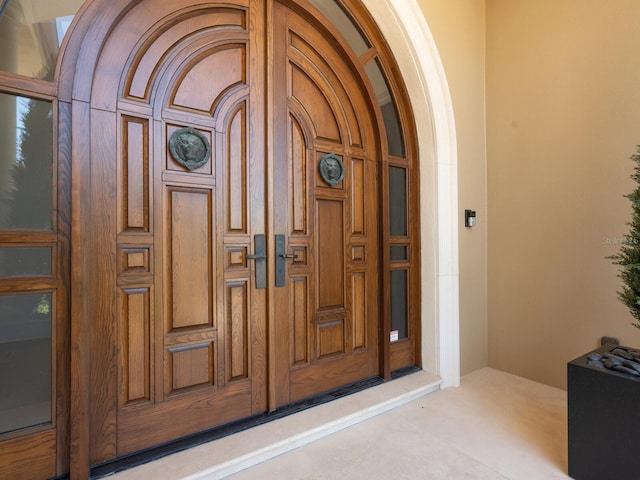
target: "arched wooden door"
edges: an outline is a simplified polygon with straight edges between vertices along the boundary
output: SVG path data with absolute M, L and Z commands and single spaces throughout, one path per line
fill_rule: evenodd
M 378 344 L 378 193 L 375 118 L 361 73 L 346 49 L 331 42 L 319 22 L 280 3 L 257 0 L 192 4 L 192 0 L 141 0 L 122 13 L 102 49 L 91 86 L 90 125 L 90 223 L 85 237 L 91 254 L 89 315 L 91 319 L 90 464 L 102 462 L 275 408 L 379 373 Z
M 378 371 L 378 262 L 377 239 L 378 232 L 376 136 L 374 130 L 375 116 L 358 72 L 344 50 L 331 43 L 328 35 L 310 18 L 276 1 L 273 26 L 274 64 L 274 179 L 274 231 L 280 235 L 287 255 L 285 281 L 276 284 L 274 317 L 279 347 L 275 349 L 275 366 L 278 372 L 277 405 L 284 404 L 375 375 Z M 276 263 L 283 262 L 276 249 Z

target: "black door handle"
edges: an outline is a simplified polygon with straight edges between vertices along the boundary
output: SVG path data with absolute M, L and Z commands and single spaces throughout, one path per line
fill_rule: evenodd
M 286 283 L 286 259 L 290 258 L 286 252 L 286 240 L 285 235 L 281 234 L 275 235 L 276 259 L 276 272 L 275 287 L 284 287 Z

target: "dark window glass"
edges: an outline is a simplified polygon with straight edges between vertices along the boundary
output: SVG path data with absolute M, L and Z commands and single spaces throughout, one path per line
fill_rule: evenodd
M 0 277 L 48 276 L 52 275 L 52 249 L 48 247 L 0 247 Z
M 390 260 L 393 261 L 406 261 L 407 259 L 407 247 L 405 246 L 391 246 L 390 249 Z
M 38 294 L 0 295 L 0 388 L 2 393 L 0 397 L 0 433 L 16 430 L 27 427 L 51 422 L 51 409 L 52 373 L 51 350 L 52 293 L 36 293 Z
M 372 61 L 365 66 L 365 70 L 375 91 L 379 107 L 380 107 L 385 127 L 389 154 L 398 157 L 405 157 L 404 142 L 398 114 L 396 106 L 389 89 L 388 84 L 377 61 Z
M 0 229 L 27 229 L 52 230 L 52 106 L 51 102 L 0 93 L 0 135 Z
M 389 207 L 390 213 L 389 217 L 390 227 L 390 236 L 407 236 L 407 196 L 406 173 L 406 169 L 401 167 L 389 166 Z
M 391 270 L 390 275 L 391 319 L 391 330 L 398 333 L 397 338 L 400 339 L 407 338 L 408 334 L 408 306 L 407 283 L 407 270 Z

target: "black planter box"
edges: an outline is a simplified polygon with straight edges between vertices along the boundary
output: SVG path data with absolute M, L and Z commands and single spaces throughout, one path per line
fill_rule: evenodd
M 588 356 L 592 353 L 605 354 L 617 347 L 613 345 L 607 345 L 568 363 L 568 461 L 569 476 L 575 480 L 640 479 L 640 378 L 603 368 L 588 365 Z

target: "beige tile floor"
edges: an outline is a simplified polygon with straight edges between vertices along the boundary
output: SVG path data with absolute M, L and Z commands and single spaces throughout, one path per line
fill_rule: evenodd
M 201 462 L 205 449 L 215 449 L 215 442 L 115 475 L 110 479 L 124 480 L 141 478 L 198 480 L 221 478 L 233 480 L 271 479 L 286 480 L 391 479 L 396 480 L 483 479 L 542 480 L 567 479 L 566 392 L 492 369 L 485 368 L 464 377 L 461 386 L 427 394 L 423 392 L 399 406 L 306 444 L 250 468 L 225 476 L 223 470 L 190 470 L 196 458 Z M 243 431 L 247 439 L 257 439 L 270 429 L 287 429 L 287 422 L 298 422 L 295 415 L 269 425 L 264 432 Z M 305 421 L 323 414 L 324 405 L 307 411 L 300 418 Z M 376 387 L 353 399 L 340 399 L 351 403 L 376 395 Z M 407 388 L 412 380 L 399 379 L 394 388 Z

